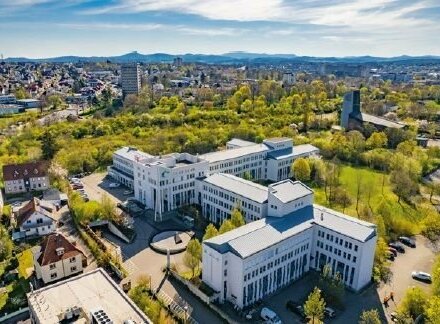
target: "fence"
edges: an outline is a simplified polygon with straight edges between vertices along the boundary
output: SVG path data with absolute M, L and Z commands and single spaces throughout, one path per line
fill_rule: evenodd
M 25 308 L 20 309 L 12 313 L 4 315 L 3 317 L 0 317 L 0 323 L 4 323 L 3 322 L 14 317 L 22 314 L 26 312 L 29 312 L 29 307 L 25 307 Z

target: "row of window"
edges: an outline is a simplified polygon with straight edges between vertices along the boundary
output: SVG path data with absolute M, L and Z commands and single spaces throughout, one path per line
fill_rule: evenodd
M 291 259 L 301 253 L 305 251 L 309 248 L 309 243 L 307 243 L 297 248 L 293 251 L 291 251 L 277 258 L 277 259 L 267 263 L 267 264 L 256 269 L 244 275 L 244 280 L 245 282 L 250 279 L 255 277 L 259 273 L 261 274 L 267 270 L 271 269 L 286 261 Z
M 343 258 L 354 262 L 354 264 L 357 260 L 357 257 L 353 255 L 353 258 L 352 255 L 350 253 L 344 252 L 341 250 L 337 248 L 327 244 L 325 244 L 325 250 L 330 252 L 333 253 L 338 256 L 342 256 Z M 323 242 L 318 240 L 316 245 L 322 249 L 324 249 L 324 244 Z
M 318 237 L 325 238 L 329 241 L 331 242 L 335 242 L 335 244 L 340 244 L 338 245 L 343 246 L 347 249 L 353 249 L 353 245 L 352 243 L 348 241 L 328 233 L 324 233 L 324 231 L 318 230 Z M 354 244 L 354 251 L 357 252 L 358 250 L 358 245 Z

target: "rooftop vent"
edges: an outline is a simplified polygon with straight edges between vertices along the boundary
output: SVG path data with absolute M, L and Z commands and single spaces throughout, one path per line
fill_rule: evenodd
M 104 310 L 100 309 L 96 309 L 96 310 L 91 311 L 92 323 L 97 324 L 113 324 L 113 322 L 109 317 Z

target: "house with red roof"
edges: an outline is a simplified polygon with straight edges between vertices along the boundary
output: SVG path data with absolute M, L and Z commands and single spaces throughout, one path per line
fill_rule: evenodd
M 41 191 L 49 188 L 50 184 L 48 172 L 49 164 L 47 161 L 37 161 L 28 163 L 7 165 L 3 166 L 3 176 L 5 193 L 10 194 L 23 193 L 31 191 Z
M 34 198 L 13 213 L 13 223 L 15 226 L 15 230 L 11 237 L 15 240 L 34 236 L 42 236 L 50 234 L 54 232 L 56 228 L 56 222 L 52 215 L 52 211 L 47 206 L 43 205 L 39 199 Z
M 71 242 L 64 236 L 58 233 L 54 233 L 45 237 L 40 245 L 33 248 L 33 254 L 34 266 L 37 279 L 42 280 L 45 284 L 76 275 L 83 272 L 83 268 L 87 263 L 86 257 L 80 249 L 76 247 L 76 244 Z

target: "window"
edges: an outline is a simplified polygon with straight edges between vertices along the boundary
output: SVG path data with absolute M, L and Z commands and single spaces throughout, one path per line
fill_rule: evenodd
M 52 264 L 50 264 L 49 269 L 51 270 L 56 268 L 56 264 L 54 263 Z
M 356 256 L 353 256 L 353 262 L 356 262 L 357 258 Z
M 71 269 L 71 272 L 74 272 L 78 269 L 76 268 L 78 267 L 75 266 L 71 267 L 70 271 Z
M 52 273 L 50 276 L 51 279 L 53 279 L 57 278 L 57 273 Z
M 76 257 L 72 257 L 69 259 L 70 263 L 74 263 L 76 261 Z
M 225 269 L 224 272 L 224 276 L 227 276 L 227 269 Z
M 358 245 L 355 245 L 354 248 L 355 251 L 358 251 Z

